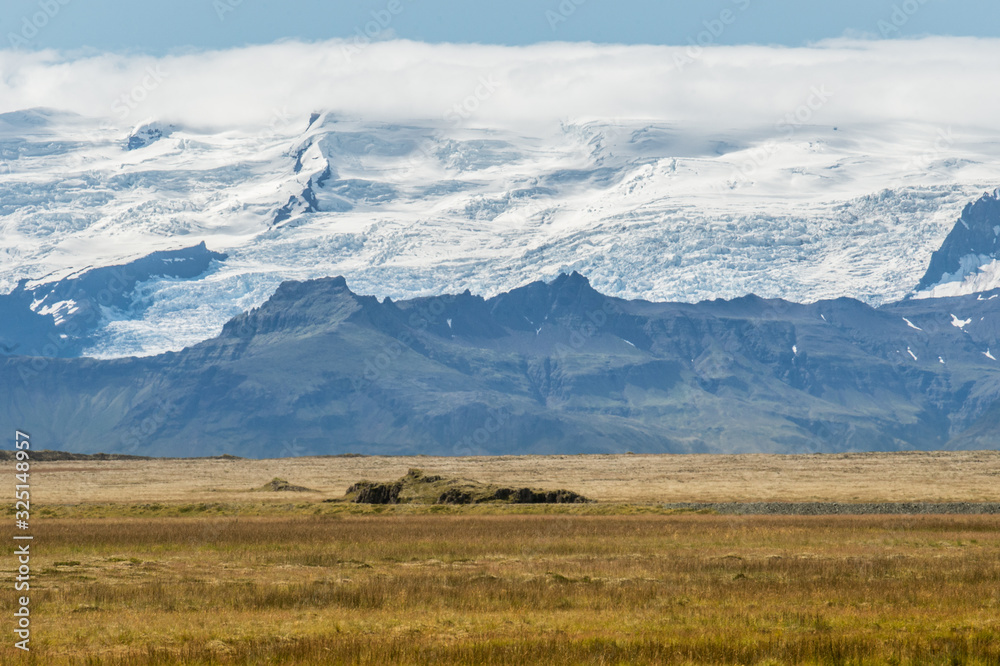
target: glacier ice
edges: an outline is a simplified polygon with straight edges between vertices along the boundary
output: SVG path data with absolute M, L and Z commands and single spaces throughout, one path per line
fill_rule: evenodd
M 282 131 L 208 130 L 148 121 L 130 131 L 106 127 L 97 121 L 47 110 L 0 115 L 0 258 L 0 292 L 10 292 L 22 277 L 51 282 L 86 268 L 121 264 L 158 250 L 191 246 L 201 241 L 230 256 L 209 276 L 193 280 L 151 280 L 141 288 L 142 308 L 111 311 L 89 354 L 102 357 L 151 354 L 179 348 L 216 334 L 228 317 L 264 301 L 281 281 L 343 274 L 359 292 L 395 299 L 468 289 L 485 296 L 576 270 L 588 276 L 596 289 L 613 296 L 690 302 L 749 294 L 804 302 L 849 295 L 874 305 L 908 295 L 966 204 L 1000 182 L 999 146 L 970 131 L 932 165 L 918 160 L 937 135 L 932 127 L 887 128 L 802 126 L 794 135 L 712 133 L 650 121 L 567 122 L 529 136 L 506 130 L 453 127 L 442 121 L 384 124 L 319 115 Z M 983 285 L 993 285 L 1000 270 L 988 265 L 977 274 Z M 143 146 L 122 150 L 135 137 Z

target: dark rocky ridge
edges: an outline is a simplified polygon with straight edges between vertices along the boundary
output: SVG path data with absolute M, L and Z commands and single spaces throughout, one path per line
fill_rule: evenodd
M 975 202 L 968 204 L 963 211 L 961 218 L 946 238 L 941 247 L 933 254 L 927 271 L 917 286 L 918 291 L 930 288 L 944 281 L 952 281 L 961 277 L 966 272 L 977 268 L 986 261 L 1000 258 L 1000 188 L 991 194 L 987 194 Z
M 48 448 L 181 457 L 233 453 L 255 458 L 344 453 L 458 455 L 626 452 L 796 452 L 996 447 L 1000 365 L 985 352 L 1000 352 L 1000 300 L 983 295 L 946 299 L 910 300 L 875 309 L 849 298 L 804 305 L 754 297 L 689 304 L 630 301 L 605 297 L 575 272 L 549 283 L 537 282 L 488 299 L 467 293 L 395 302 L 352 293 L 343 277 L 284 283 L 267 303 L 230 321 L 219 336 L 184 350 L 155 357 L 107 360 L 0 357 L 0 381 L 12 389 L 0 394 L 0 414 L 11 423 L 33 423 L 33 435 Z M 952 316 L 973 322 L 961 329 L 952 325 Z
M 22 280 L 10 294 L 0 295 L 0 351 L 5 355 L 25 355 L 68 358 L 78 357 L 91 341 L 91 336 L 103 322 L 102 307 L 130 311 L 138 315 L 145 306 L 136 302 L 135 293 L 138 285 L 158 277 L 189 279 L 201 276 L 208 272 L 213 261 L 224 261 L 228 256 L 209 250 L 203 242 L 194 246 L 177 250 L 158 251 L 123 265 L 90 269 L 55 282 L 30 287 L 27 280 Z M 72 306 L 44 316 L 38 312 L 72 301 Z
M 153 460 L 158 459 L 148 456 L 100 453 L 90 454 L 72 453 L 64 451 L 42 450 L 29 451 L 30 460 L 35 461 L 105 461 L 128 460 Z M 15 460 L 16 451 L 3 449 L 0 453 L 0 460 L 6 461 Z

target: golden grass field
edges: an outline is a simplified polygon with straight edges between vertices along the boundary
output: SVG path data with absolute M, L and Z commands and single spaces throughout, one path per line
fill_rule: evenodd
M 34 462 L 32 468 L 33 517 L 32 650 L 29 658 L 12 648 L 12 631 L 0 649 L 0 663 L 74 664 L 1000 664 L 1000 516 L 733 516 L 665 512 L 656 501 L 997 501 L 1000 457 L 996 452 L 825 456 L 573 456 L 466 459 L 318 458 L 268 461 L 202 460 Z M 430 472 L 514 485 L 575 490 L 599 501 L 591 505 L 367 506 L 321 501 L 338 496 L 357 479 L 394 480 L 416 465 Z M 275 475 L 314 489 L 314 493 L 252 493 Z M 12 582 L 1 611 L 9 623 L 15 606 Z M 13 525 L 10 515 L 2 527 L 9 545 Z
M 248 492 L 277 476 L 319 492 L 302 496 L 311 500 L 342 496 L 348 486 L 358 480 L 389 481 L 403 476 L 409 468 L 420 468 L 428 473 L 470 478 L 480 481 L 553 489 L 566 488 L 604 502 L 817 501 L 1000 501 L 1000 452 L 933 452 L 812 455 L 593 455 L 444 458 L 428 457 L 320 457 L 267 460 L 221 459 L 190 460 L 34 462 L 33 490 L 38 500 L 53 503 L 151 501 L 223 502 L 260 500 L 259 494 Z

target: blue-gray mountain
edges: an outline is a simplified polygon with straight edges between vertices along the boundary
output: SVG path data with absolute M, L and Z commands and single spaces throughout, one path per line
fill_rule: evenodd
M 695 304 L 654 303 L 606 298 L 575 272 L 548 283 L 537 282 L 487 300 L 469 293 L 397 302 L 353 294 L 343 278 L 284 283 L 266 304 L 229 322 L 220 336 L 179 352 L 153 357 L 110 360 L 14 357 L 0 358 L 2 421 L 27 428 L 46 448 L 175 456 L 233 454 L 261 457 L 352 452 L 392 454 L 505 454 L 615 451 L 670 452 L 774 451 L 786 452 L 994 447 L 1000 410 L 1000 363 L 991 357 L 1000 350 L 1000 299 L 991 294 L 945 299 L 912 300 L 875 309 L 849 298 L 804 305 L 752 297 Z
M 919 283 L 917 289 L 924 290 L 940 283 L 963 278 L 967 274 L 973 273 L 983 265 L 1000 257 L 1000 188 L 967 205 L 958 222 L 949 234 L 940 248 L 933 254 L 927 271 Z
M 352 293 L 343 277 L 284 283 L 265 304 L 230 321 L 219 336 L 183 350 L 152 357 L 97 360 L 78 357 L 103 308 L 136 309 L 136 286 L 154 276 L 194 278 L 226 258 L 202 246 L 154 254 L 126 266 L 96 269 L 53 283 L 29 287 L 26 281 L 0 300 L 0 420 L 26 428 L 47 447 L 70 451 L 189 456 L 229 453 L 259 457 L 340 453 L 451 455 L 604 452 L 793 452 L 997 447 L 1000 434 L 1000 290 L 955 298 L 911 299 L 877 308 L 846 298 L 805 305 L 753 297 L 688 304 L 630 301 L 602 296 L 578 273 L 530 284 L 486 300 L 468 293 L 395 302 Z M 924 282 L 931 285 L 962 267 L 965 256 L 996 257 L 1000 232 L 1000 197 L 994 193 L 969 206 L 933 261 Z
M 128 311 L 134 316 L 140 315 L 145 303 L 135 295 L 138 286 L 156 277 L 188 279 L 204 275 L 210 268 L 212 261 L 222 261 L 227 258 L 225 254 L 209 251 L 203 241 L 198 245 L 178 250 L 156 252 L 124 265 L 89 269 L 56 281 L 29 286 L 29 280 L 22 280 L 10 294 L 0 295 L 0 353 L 40 357 L 77 357 L 93 340 L 92 334 L 105 322 L 106 312 L 111 310 Z

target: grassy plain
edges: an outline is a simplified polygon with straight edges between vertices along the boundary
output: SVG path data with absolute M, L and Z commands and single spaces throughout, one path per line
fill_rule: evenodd
M 264 460 L 232 459 L 186 459 L 34 462 L 33 491 L 40 500 L 53 503 L 148 501 L 225 502 L 260 500 L 260 494 L 251 492 L 276 476 L 318 492 L 302 495 L 312 500 L 341 496 L 357 480 L 390 481 L 402 477 L 409 468 L 419 468 L 430 474 L 469 478 L 487 483 L 552 489 L 565 488 L 605 502 L 828 501 L 887 502 L 916 501 L 1000 501 L 1000 451 L 860 453 L 819 455 L 592 455 L 472 457 L 460 458 L 422 457 L 317 457 Z
M 407 460 L 347 458 L 264 461 L 94 461 L 36 463 L 33 469 L 32 647 L 29 659 L 12 648 L 12 632 L 0 648 L 0 663 L 109 664 L 1000 664 L 1000 516 L 732 516 L 666 513 L 654 501 L 995 501 L 999 457 L 994 454 L 903 454 L 887 465 L 885 457 L 568 457 L 482 461 L 434 459 Z M 396 479 L 410 467 L 515 485 L 566 487 L 602 501 L 594 504 L 543 506 L 367 506 L 322 502 L 359 478 Z M 252 493 L 275 475 L 314 489 L 315 493 Z M 14 594 L 1 595 L 0 615 L 11 620 Z M 755 480 L 789 478 L 769 491 Z M 0 528 L 0 537 L 10 543 L 12 516 Z M 15 565 L 9 556 L 3 568 L 11 575 Z

